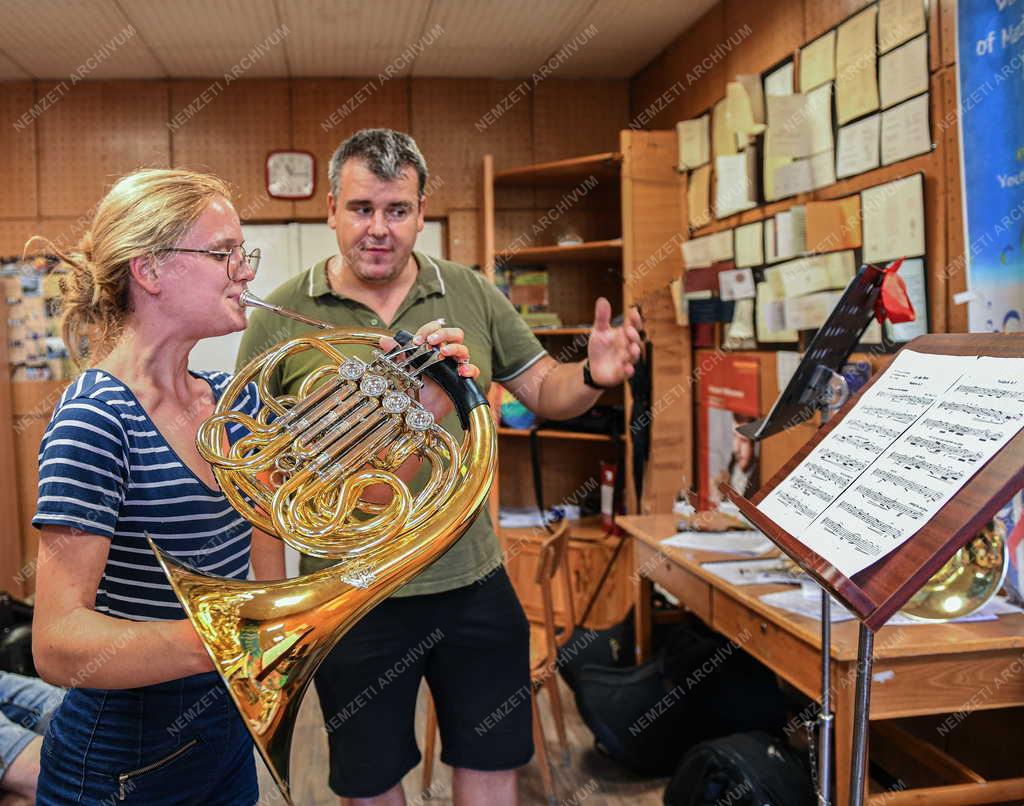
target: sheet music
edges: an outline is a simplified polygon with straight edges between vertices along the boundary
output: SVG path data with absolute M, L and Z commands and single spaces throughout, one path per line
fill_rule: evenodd
M 848 577 L 869 566 L 905 542 L 941 509 L 1024 425 L 1024 359 L 922 354 L 904 349 L 886 372 L 862 397 L 855 408 L 826 436 L 791 474 L 760 503 L 760 510 Z

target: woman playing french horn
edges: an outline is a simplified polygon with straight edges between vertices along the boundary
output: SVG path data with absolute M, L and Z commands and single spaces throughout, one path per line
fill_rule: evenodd
M 259 268 L 259 250 L 247 250 L 227 185 L 213 176 L 182 170 L 143 170 L 121 178 L 102 201 L 77 251 L 61 255 L 69 269 L 64 282 L 62 335 L 81 372 L 61 397 L 41 443 L 39 499 L 33 524 L 41 530 L 32 652 L 42 678 L 71 689 L 44 737 L 38 804 L 253 804 L 258 796 L 251 739 L 146 541 L 147 535 L 164 551 L 206 573 L 245 580 L 250 564 L 257 579 L 284 577 L 282 543 L 253 528 L 230 507 L 195 445 L 198 426 L 211 414 L 230 378 L 226 373 L 189 371 L 187 357 L 198 340 L 245 329 L 247 319 L 238 299 Z M 460 375 L 475 377 L 460 330 L 431 323 L 417 333 L 460 362 Z M 440 419 L 451 409 L 448 397 L 429 383 L 420 401 Z M 254 415 L 261 405 L 252 383 L 231 407 Z

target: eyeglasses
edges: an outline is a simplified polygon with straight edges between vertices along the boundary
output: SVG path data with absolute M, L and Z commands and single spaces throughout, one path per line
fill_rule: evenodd
M 246 253 L 244 245 L 240 244 L 225 250 L 194 249 L 186 248 L 170 248 L 163 251 L 202 254 L 211 255 L 220 262 L 225 263 L 227 275 L 232 282 L 241 282 L 242 267 L 246 265 L 254 278 L 257 273 L 261 257 L 261 249 L 255 248 Z

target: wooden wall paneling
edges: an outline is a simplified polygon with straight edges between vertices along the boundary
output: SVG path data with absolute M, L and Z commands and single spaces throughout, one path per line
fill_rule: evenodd
M 107 82 L 86 82 L 70 87 L 36 122 L 39 151 L 39 216 L 44 217 L 79 216 L 90 212 L 120 176 L 142 167 L 168 167 L 170 163 L 170 136 L 168 128 L 168 96 L 166 83 L 161 81 L 111 81 Z M 39 94 L 44 95 L 59 85 L 40 83 Z
M 725 95 L 727 79 L 725 60 L 720 57 L 714 58 L 715 48 L 726 39 L 724 4 L 720 2 L 714 6 L 639 73 L 633 78 L 631 87 L 632 113 L 634 120 L 667 92 L 675 99 L 643 126 L 649 129 L 665 129 L 674 127 L 675 122 L 694 117 L 709 109 L 714 103 Z
M 63 250 L 76 249 L 82 236 L 89 228 L 92 222 L 93 210 L 89 210 L 74 218 L 45 218 L 36 220 L 33 224 L 30 235 L 38 235 L 49 240 L 58 248 Z M 38 252 L 44 250 L 46 246 L 37 243 L 33 245 L 33 251 Z M 96 201 L 97 205 L 101 197 L 97 197 Z
M 653 355 L 651 446 L 658 446 L 652 451 L 646 468 L 643 500 L 639 508 L 630 511 L 655 512 L 670 511 L 678 490 L 693 478 L 692 385 L 691 381 L 692 355 L 689 329 L 676 324 L 668 283 L 681 274 L 680 245 L 685 231 L 682 187 L 685 183 L 675 169 L 676 136 L 674 131 L 622 132 L 623 172 L 624 305 L 641 304 Z
M 621 313 L 622 282 L 621 265 L 616 261 L 565 262 L 561 261 L 549 263 L 549 309 L 559 314 L 565 326 L 589 326 L 593 321 L 595 300 L 602 295 L 611 301 L 614 316 Z M 585 356 L 573 354 L 566 360 L 581 361 Z
M 390 128 L 405 132 L 410 128 L 409 102 L 410 96 L 409 79 L 403 78 L 381 81 L 374 77 L 344 79 L 295 79 L 290 82 L 293 138 L 292 147 L 314 153 L 317 161 L 317 187 L 313 198 L 295 202 L 295 216 L 299 218 L 322 219 L 325 215 L 326 195 L 329 189 L 327 170 L 331 155 L 346 138 L 362 128 Z
M 9 257 L 20 255 L 28 239 L 37 233 L 36 220 L 32 219 L 0 219 L 0 256 Z
M 628 81 L 622 80 L 583 79 L 552 79 L 539 83 L 533 90 L 533 120 L 534 162 L 546 162 L 617 150 L 619 131 L 628 125 L 630 117 Z
M 564 501 L 575 503 L 590 490 L 597 490 L 601 460 L 614 460 L 621 452 L 617 444 L 609 441 L 569 440 L 541 437 L 542 476 L 545 507 Z M 528 470 L 531 466 L 528 436 L 501 436 L 501 462 L 504 467 L 520 469 L 524 472 L 503 472 L 499 474 L 501 506 L 528 507 L 536 503 L 532 477 Z
M 38 455 L 39 445 L 59 398 L 67 385 L 67 381 L 39 381 L 11 383 L 13 420 L 13 456 L 17 468 L 16 479 L 19 519 L 19 546 L 23 562 L 28 572 L 24 574 L 23 593 L 27 595 L 35 591 L 34 566 L 26 565 L 37 557 L 39 532 L 31 525 L 38 494 Z
M 820 36 L 874 0 L 833 0 L 833 2 L 823 2 L 819 0 L 803 0 L 804 31 L 806 44 Z
M 528 245 L 532 245 L 538 242 L 534 227 L 538 222 L 542 212 L 531 207 L 527 209 L 502 209 L 501 213 L 495 216 L 494 245 L 495 251 L 499 253 L 511 249 L 516 249 Z M 518 191 L 495 188 L 495 204 L 499 209 L 501 200 L 506 194 L 513 194 Z
M 222 79 L 210 80 L 172 81 L 169 125 L 172 129 L 173 166 L 208 171 L 229 182 L 234 192 L 234 203 L 242 221 L 291 219 L 294 215 L 294 202 L 272 199 L 265 192 L 265 162 L 268 151 L 291 148 L 290 98 L 288 81 L 282 80 L 236 80 L 227 85 Z
M 5 525 L 0 535 L 0 586 L 20 596 L 24 592 L 19 573 L 24 561 L 19 525 L 22 521 L 15 480 L 20 478 L 15 455 L 15 436 L 12 385 L 9 369 L 9 356 L 7 338 L 8 307 L 5 297 L 0 296 L 0 320 L 4 336 L 0 343 L 0 366 L 4 370 L 0 375 L 0 472 L 7 482 L 0 485 L 0 512 L 5 513 Z
M 968 332 L 968 308 L 966 304 L 956 305 L 953 297 L 967 289 L 967 270 L 965 254 L 965 238 L 959 138 L 959 116 L 956 112 L 957 80 L 955 67 L 947 67 L 937 76 L 943 84 L 947 110 L 942 128 L 937 125 L 936 137 L 943 139 L 943 147 L 946 206 L 945 226 L 947 247 L 945 264 L 941 269 L 947 289 L 946 300 L 946 319 L 949 332 Z
M 33 82 L 10 82 L 3 85 L 3 91 L 0 95 L 0 119 L 4 124 L 0 129 L 0 172 L 5 192 L 0 198 L 0 218 L 35 218 L 38 214 L 37 159 L 37 132 L 36 119 L 31 116 L 34 111 L 44 115 L 47 110 L 37 105 Z
M 931 2 L 940 5 L 939 15 L 942 64 L 948 66 L 956 63 L 957 36 L 956 20 L 957 16 L 957 0 L 931 0 Z
M 411 80 L 411 131 L 425 157 L 432 174 L 444 181 L 431 198 L 432 214 L 444 215 L 451 209 L 471 209 L 480 206 L 482 195 L 482 174 L 479 168 L 484 154 L 493 153 L 495 170 L 534 163 L 531 118 L 531 97 L 512 95 L 521 82 L 504 80 L 424 78 Z M 531 207 L 533 194 L 528 190 L 505 190 L 496 194 L 496 208 Z M 508 99 L 506 112 L 501 105 L 504 99 Z M 491 115 L 492 123 L 484 115 Z
M 940 0 L 927 0 L 926 14 L 927 18 L 927 30 L 929 49 L 929 66 L 932 73 L 944 65 L 943 59 L 942 40 L 943 34 L 941 16 Z
M 480 211 L 475 209 L 450 210 L 448 214 L 448 259 L 467 265 L 483 265 L 478 241 L 478 229 L 480 225 Z
M 804 11 L 799 0 L 785 0 L 781 3 L 767 3 L 762 0 L 723 0 L 725 7 L 725 37 L 743 35 L 741 40 L 729 50 L 725 60 L 727 81 L 739 74 L 759 73 L 797 51 L 806 41 L 804 34 Z

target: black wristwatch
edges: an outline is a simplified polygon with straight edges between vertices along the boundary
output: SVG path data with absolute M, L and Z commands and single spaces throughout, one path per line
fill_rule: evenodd
M 583 374 L 583 381 L 585 385 L 596 390 L 600 390 L 603 391 L 611 387 L 602 386 L 594 380 L 590 369 L 589 358 L 583 362 L 582 370 Z

